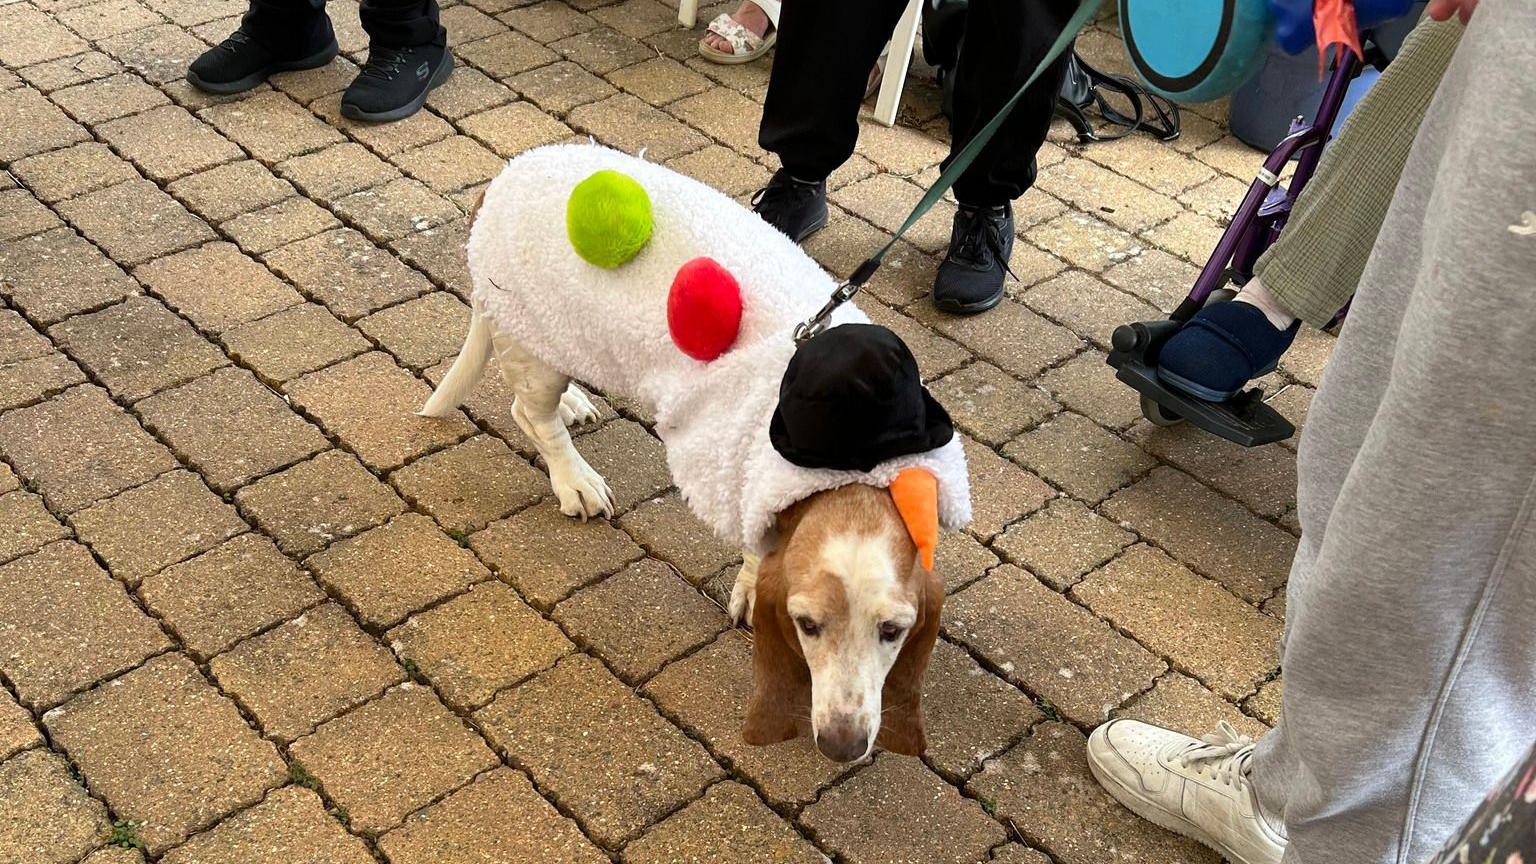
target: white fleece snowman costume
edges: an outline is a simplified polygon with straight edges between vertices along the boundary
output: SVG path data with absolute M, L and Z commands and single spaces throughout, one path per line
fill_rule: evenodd
M 672 476 L 691 509 L 723 539 L 757 555 L 772 551 L 775 514 L 817 492 L 855 483 L 886 487 L 903 468 L 924 467 L 937 478 L 939 522 L 947 531 L 964 527 L 971 515 L 966 462 L 958 435 L 937 449 L 884 462 L 868 472 L 802 468 L 787 461 L 770 444 L 769 429 L 784 371 L 795 349 L 792 330 L 824 304 L 837 283 L 788 238 L 724 194 L 670 169 L 598 145 L 557 145 L 530 150 L 512 159 L 488 188 L 467 244 L 475 301 L 494 327 L 552 368 L 603 391 L 628 394 L 642 402 L 654 415 Z M 606 168 L 636 180 L 650 197 L 654 226 L 650 240 L 634 259 L 609 271 L 581 259 L 569 242 L 565 223 L 567 199 L 577 183 Z M 737 340 L 727 352 L 708 363 L 689 358 L 672 342 L 667 321 L 668 292 L 679 266 L 702 255 L 714 259 L 734 276 L 741 289 L 743 309 Z M 869 321 L 849 303 L 832 315 L 832 325 Z

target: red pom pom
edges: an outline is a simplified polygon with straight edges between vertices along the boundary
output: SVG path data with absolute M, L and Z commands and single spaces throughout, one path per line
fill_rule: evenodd
M 692 358 L 706 362 L 714 360 L 730 348 L 737 338 L 742 312 L 742 301 L 739 285 L 729 271 L 708 257 L 700 257 L 687 262 L 680 267 L 671 286 L 668 301 L 668 321 L 671 337 L 680 350 Z

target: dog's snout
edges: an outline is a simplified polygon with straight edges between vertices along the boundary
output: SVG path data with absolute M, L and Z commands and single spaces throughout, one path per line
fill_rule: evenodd
M 854 721 L 848 720 L 831 724 L 817 731 L 816 744 L 821 753 L 828 758 L 838 762 L 851 762 L 863 757 L 869 751 L 869 740 L 867 732 L 858 728 Z

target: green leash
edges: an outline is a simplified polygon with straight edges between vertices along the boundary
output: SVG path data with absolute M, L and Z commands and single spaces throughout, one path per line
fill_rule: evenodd
M 794 335 L 797 345 L 825 331 L 829 316 L 839 307 L 850 300 L 875 273 L 885 257 L 904 233 L 935 206 L 968 168 L 1007 118 L 1024 94 L 1053 62 L 1064 52 L 1099 7 L 1103 0 L 1080 0 L 1078 7 L 1048 51 L 1020 88 L 997 113 L 959 152 L 926 192 L 888 242 L 856 268 L 851 276 L 836 289 L 827 303 L 811 318 L 797 326 Z

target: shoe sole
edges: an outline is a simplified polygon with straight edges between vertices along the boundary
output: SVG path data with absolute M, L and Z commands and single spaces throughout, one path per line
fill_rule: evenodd
M 1259 862 L 1250 862 L 1215 840 L 1193 823 L 1173 815 L 1136 795 L 1117 779 L 1101 771 L 1097 763 L 1091 756 L 1087 760 L 1091 774 L 1104 790 L 1119 803 L 1139 817 L 1164 829 L 1198 842 L 1221 855 L 1232 864 L 1259 864 Z
M 276 62 L 239 79 L 227 82 L 208 82 L 189 69 L 186 74 L 186 80 L 200 91 L 221 95 L 228 95 L 247 91 L 262 83 L 275 73 L 286 71 L 302 71 L 318 68 L 328 64 L 338 55 L 339 45 L 333 40 L 329 46 L 307 57 L 296 60 Z
M 793 238 L 795 243 L 799 244 L 818 231 L 825 227 L 828 223 L 828 214 L 824 212 L 819 220 L 803 229 L 798 235 Z
M 404 119 L 413 115 L 419 111 L 432 91 L 443 84 L 449 77 L 453 69 L 453 61 L 451 52 L 445 51 L 443 64 L 434 73 L 424 89 L 411 102 L 389 111 L 369 113 L 343 102 L 341 106 L 341 116 L 354 120 L 368 122 L 390 122 Z
M 975 315 L 995 308 L 1001 301 L 1005 295 L 1005 291 L 999 289 L 999 292 L 985 300 L 968 304 L 946 299 L 934 299 L 933 304 L 936 309 L 942 312 L 958 315 Z
M 1218 391 L 1196 383 L 1174 373 L 1171 373 L 1159 368 L 1157 374 L 1159 380 L 1189 395 L 1208 402 L 1219 403 L 1228 401 L 1242 392 L 1243 386 L 1229 392 Z M 1274 371 L 1278 364 L 1272 364 L 1256 372 L 1251 378 L 1259 378 Z

